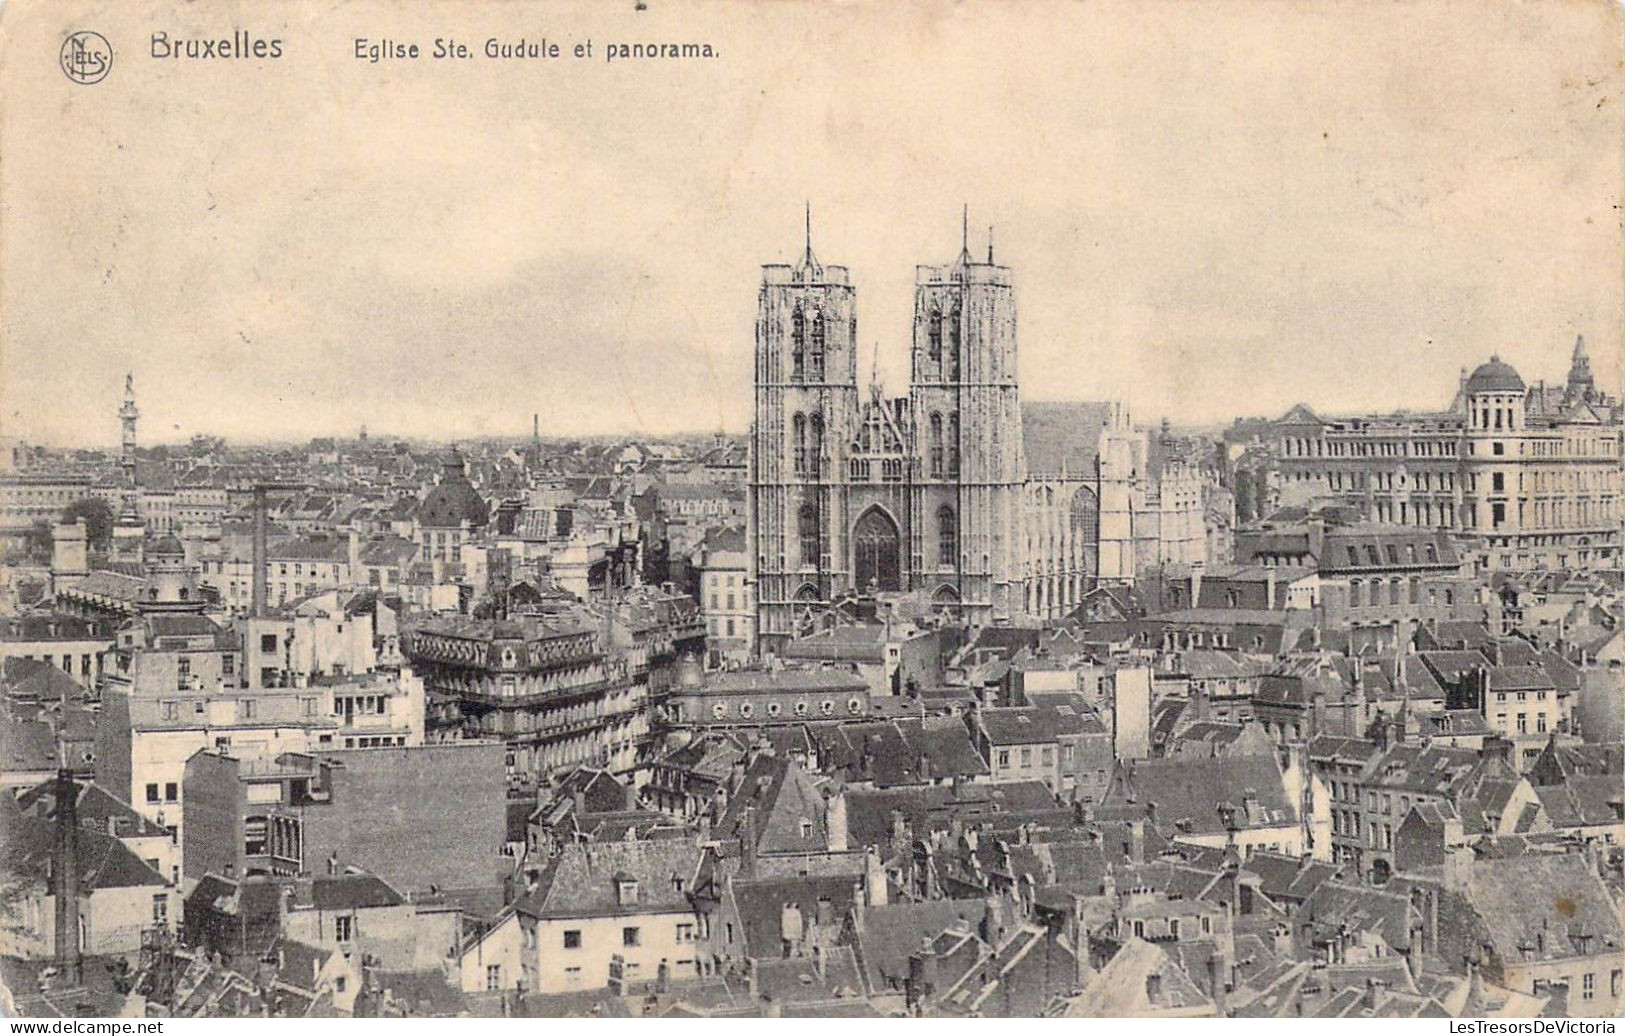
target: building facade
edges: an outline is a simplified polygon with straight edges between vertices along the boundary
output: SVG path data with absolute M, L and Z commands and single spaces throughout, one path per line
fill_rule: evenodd
M 1619 568 L 1621 564 L 1621 413 L 1620 400 L 1596 389 L 1583 339 L 1576 342 L 1567 379 L 1561 386 L 1528 385 L 1516 370 L 1496 357 L 1463 376 L 1453 404 L 1443 412 L 1323 419 L 1301 404 L 1271 426 L 1268 455 L 1270 505 L 1281 507 L 1333 504 L 1353 509 L 1369 521 L 1447 530 L 1465 541 L 1477 572 L 1578 567 Z
M 1015 297 L 1009 268 L 972 259 L 966 243 L 952 265 L 917 267 L 909 396 L 884 399 L 877 384 L 863 390 L 858 383 L 856 293 L 845 267 L 822 265 L 813 255 L 810 240 L 797 266 L 765 265 L 758 301 L 748 544 L 756 572 L 760 637 L 777 643 L 806 628 L 818 608 L 848 594 L 918 592 L 978 623 L 1004 618 L 1022 610 L 1022 435 L 1016 371 Z

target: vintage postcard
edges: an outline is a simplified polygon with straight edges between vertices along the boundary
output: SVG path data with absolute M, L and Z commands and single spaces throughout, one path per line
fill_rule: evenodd
M 1625 1007 L 1625 115 L 1625 19 L 1617 2 L 1476 0 L 562 0 L 558 2 L 23 0 L 0 7 L 0 1014 L 54 1024 L 117 1017 L 128 1034 L 247 1019 L 461 1018 L 485 1028 L 516 1019 L 927 1018 L 1581 1020 L 1505 1031 L 1610 1033 Z

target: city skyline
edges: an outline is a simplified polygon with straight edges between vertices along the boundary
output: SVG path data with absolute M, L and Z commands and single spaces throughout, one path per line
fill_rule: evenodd
M 367 438 L 434 447 L 478 443 L 499 443 L 531 440 L 533 433 L 528 421 L 541 415 L 534 413 L 526 417 L 526 427 L 494 428 L 476 433 L 451 432 L 440 436 L 401 432 L 391 428 L 366 425 L 307 434 L 278 436 L 228 435 L 204 427 L 184 433 L 150 434 L 143 419 L 140 439 L 141 447 L 184 445 L 194 437 L 223 439 L 229 447 L 268 448 L 305 445 L 311 438 L 355 439 L 364 434 Z M 1449 409 L 1450 398 L 1442 395 L 1439 404 L 1360 411 L 1327 409 L 1312 398 L 1298 399 L 1276 412 L 1237 412 L 1227 418 L 1182 424 L 1163 413 L 1143 414 L 1129 407 L 1131 420 L 1136 427 L 1153 427 L 1167 419 L 1172 430 L 1181 434 L 1221 434 L 1227 426 L 1246 421 L 1279 419 L 1293 407 L 1304 405 L 1323 418 L 1443 413 Z M 538 438 L 549 443 L 637 438 L 642 434 L 630 428 L 577 433 L 542 428 Z M 749 435 L 749 426 L 738 428 L 678 428 L 640 436 L 653 439 L 694 439 L 722 434 L 735 439 Z M 116 434 L 103 443 L 93 434 L 76 441 L 20 440 L 30 444 L 52 449 L 117 450 Z M 1560 370 L 1520 371 L 1530 384 L 1560 385 L 1575 343 L 1571 341 L 1561 349 Z M 1601 389 L 1612 392 L 1607 376 L 1608 359 L 1587 340 L 1587 349 Z M 1023 395 L 1036 402 L 1111 402 L 1122 398 L 1108 395 L 1083 400 L 1051 395 Z M 1461 366 L 1462 375 L 1498 354 L 1487 354 Z M 107 418 L 116 431 L 117 411 Z M 894 379 L 884 382 L 888 390 L 897 384 Z M 866 380 L 869 366 L 859 373 Z M 135 379 L 139 397 L 140 378 Z M 1427 396 L 1425 388 L 1417 394 Z

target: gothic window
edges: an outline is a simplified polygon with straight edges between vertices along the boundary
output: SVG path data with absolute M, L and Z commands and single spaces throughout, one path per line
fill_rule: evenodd
M 1072 499 L 1070 510 L 1070 522 L 1074 540 L 1092 548 L 1097 543 L 1098 533 L 1099 511 L 1097 498 L 1093 491 L 1085 487 L 1079 489 Z
M 855 582 L 859 592 L 880 591 L 897 591 L 901 589 L 900 537 L 897 525 L 886 513 L 878 508 L 872 508 L 860 518 L 854 530 L 853 541 Z
M 802 313 L 799 308 L 792 314 L 792 326 L 791 335 L 793 376 L 798 379 L 804 377 L 806 364 L 805 355 L 806 336 L 805 321 Z
M 955 566 L 958 554 L 958 535 L 956 515 L 951 507 L 943 506 L 938 512 L 939 554 L 939 564 L 943 566 Z
M 824 375 L 825 343 L 825 326 L 820 311 L 814 310 L 811 315 L 808 328 L 807 359 L 807 366 L 810 377 L 814 380 L 822 380 Z
M 944 470 L 944 459 L 943 424 L 941 415 L 937 413 L 932 413 L 929 420 L 930 428 L 930 468 L 932 477 L 942 477 Z
M 807 430 L 805 417 L 799 413 L 793 416 L 793 423 L 794 472 L 798 475 L 806 474 L 807 468 Z
M 928 317 L 927 335 L 928 339 L 928 356 L 931 362 L 940 364 L 942 357 L 942 314 L 934 308 Z
M 822 460 L 824 427 L 821 414 L 813 413 L 810 418 L 810 443 L 807 464 L 807 470 L 815 474 L 821 471 Z
M 960 325 L 961 311 L 959 303 L 956 301 L 947 316 L 945 332 L 945 380 L 954 381 L 960 377 Z
M 953 477 L 958 476 L 960 472 L 960 422 L 957 414 L 949 415 L 947 433 L 948 437 L 947 446 L 948 476 Z
M 820 549 L 819 522 L 817 508 L 808 503 L 800 509 L 798 517 L 798 535 L 800 546 L 800 558 L 802 566 L 817 567 L 819 560 Z

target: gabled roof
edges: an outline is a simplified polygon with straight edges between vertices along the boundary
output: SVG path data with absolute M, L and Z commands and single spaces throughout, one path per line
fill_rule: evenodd
M 1120 763 L 1103 803 L 1118 807 L 1130 805 L 1148 809 L 1148 818 L 1172 838 L 1182 834 L 1211 834 L 1295 824 L 1298 813 L 1285 788 L 1282 774 L 1273 754 L 1192 758 L 1131 760 Z
M 405 898 L 381 878 L 370 874 L 347 874 L 339 876 L 314 879 L 308 886 L 308 900 L 296 896 L 296 903 L 307 902 L 316 909 L 324 911 L 339 911 L 396 906 L 406 902 Z
M 1336 932 L 1346 924 L 1350 930 L 1378 934 L 1391 948 L 1400 949 L 1409 946 L 1411 910 L 1408 898 L 1404 895 L 1333 880 L 1321 883 L 1307 899 L 1299 913 L 1300 921 L 1318 932 Z
M 1468 897 L 1496 953 L 1507 962 L 1556 960 L 1577 955 L 1580 938 L 1589 937 L 1592 953 L 1619 953 L 1625 946 L 1625 933 L 1609 894 L 1582 854 L 1531 853 L 1499 859 L 1475 858 L 1469 877 Z
M 732 893 L 741 923 L 746 952 L 752 958 L 773 958 L 783 956 L 785 938 L 796 940 L 814 928 L 822 915 L 830 936 L 837 934 L 851 908 L 861 895 L 858 882 L 850 875 L 799 876 L 733 881 Z M 799 917 L 800 931 L 791 933 L 784 932 L 786 907 L 793 907 Z
M 901 989 L 909 974 L 909 959 L 925 939 L 936 939 L 953 926 L 967 932 L 976 930 L 986 913 L 986 900 L 981 898 L 899 902 L 865 908 L 854 933 L 869 989 L 873 993 Z
M 764 753 L 757 756 L 747 768 L 739 788 L 731 794 L 725 812 L 713 825 L 713 836 L 719 839 L 739 839 L 747 835 L 747 821 L 759 853 L 821 851 L 826 847 L 825 806 L 822 795 L 805 772 L 793 759 Z
M 0 795 L 0 868 L 21 879 L 43 882 L 48 880 L 55 851 L 57 828 L 55 822 L 22 813 L 9 795 Z M 81 887 L 88 890 L 146 886 L 167 887 L 167 880 L 141 860 L 116 838 L 99 831 L 83 827 L 76 831 Z
M 1101 432 L 1110 425 L 1114 404 L 1107 402 L 1051 402 L 1026 400 L 1021 407 L 1022 442 L 1028 473 L 1032 477 L 1061 475 L 1085 476 L 1094 474 L 1099 453 Z
M 567 845 L 543 873 L 537 888 L 516 902 L 517 912 L 544 919 L 693 912 L 690 896 L 703 854 L 699 845 L 686 839 L 663 839 L 650 841 L 614 842 Z M 635 900 L 624 903 L 620 888 L 630 881 L 637 885 Z
M 1130 937 L 1079 995 L 1069 1000 L 1064 1017 L 1114 1018 L 1143 1017 L 1165 1012 L 1196 1014 L 1215 1013 L 1214 1003 L 1160 946 Z
M 119 838 L 142 837 L 168 837 L 167 831 L 140 814 L 98 784 L 75 781 L 72 786 L 76 789 L 75 811 L 81 827 L 90 827 Z M 50 780 L 18 792 L 16 798 L 17 805 L 24 812 L 46 821 L 56 818 L 56 780 Z

